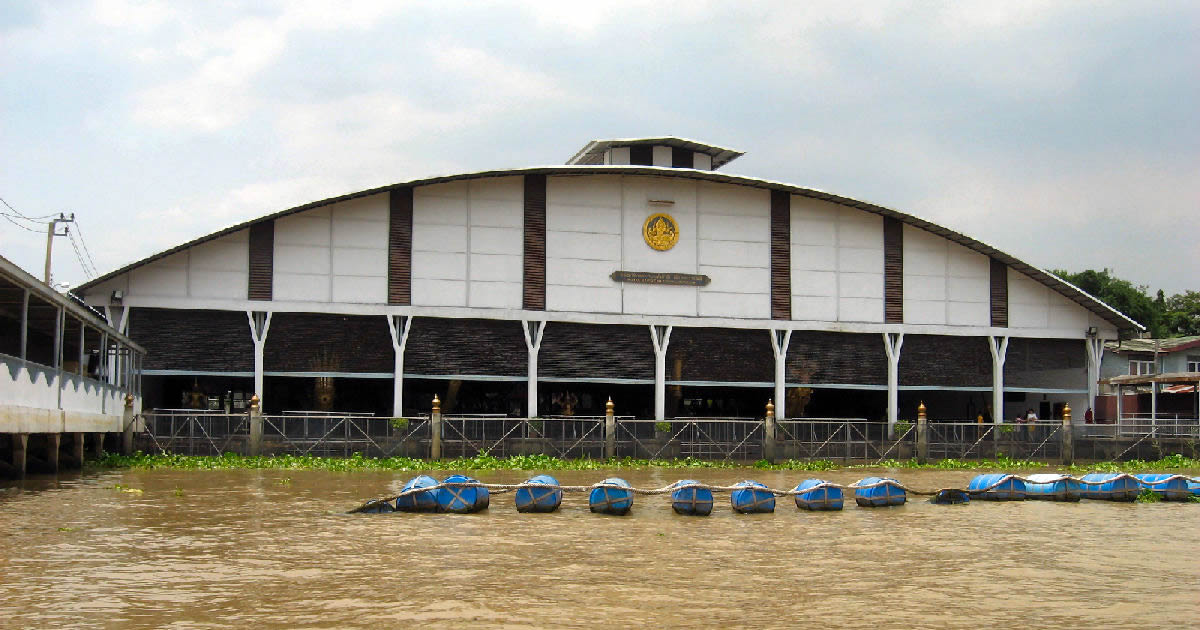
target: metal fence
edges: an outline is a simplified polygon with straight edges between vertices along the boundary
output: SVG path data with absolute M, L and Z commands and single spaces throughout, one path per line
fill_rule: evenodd
M 778 453 L 783 457 L 797 459 L 875 460 L 890 457 L 911 457 L 911 450 L 901 447 L 913 441 L 915 434 L 902 429 L 895 439 L 888 439 L 887 423 L 871 421 L 859 418 L 791 418 L 776 421 L 776 440 Z
M 346 413 L 288 413 L 262 416 L 261 453 L 349 457 L 356 452 L 375 457 L 429 457 L 432 445 L 432 422 L 428 416 L 396 419 Z M 606 454 L 606 421 L 604 416 L 555 416 L 532 419 L 490 415 L 456 415 L 442 417 L 442 453 L 444 457 L 472 456 L 484 453 L 500 456 L 542 454 L 565 458 L 603 458 Z M 690 458 L 730 461 L 754 461 L 766 455 L 764 421 L 756 418 L 675 418 L 664 422 L 630 417 L 615 417 L 612 439 L 616 456 L 644 458 Z M 900 422 L 891 438 L 886 423 L 862 419 L 792 418 L 775 421 L 774 458 L 779 459 L 832 459 L 866 461 L 916 457 L 916 425 Z M 927 423 L 928 456 L 932 459 L 980 459 L 1001 456 L 1028 459 L 1051 459 L 1062 456 L 1063 427 L 1059 421 L 993 424 L 939 421 Z M 1200 451 L 1200 421 L 1182 416 L 1136 418 L 1126 416 L 1117 424 L 1073 424 L 1073 440 L 1076 459 L 1153 459 L 1175 452 L 1195 457 Z M 158 452 L 203 455 L 250 451 L 251 427 L 250 414 L 181 410 L 156 410 L 142 415 L 141 447 Z
M 149 448 L 159 452 L 193 455 L 219 455 L 225 452 L 244 452 L 249 436 L 249 415 L 185 410 L 157 410 L 142 415 L 144 429 L 141 434 L 149 441 Z
M 340 456 L 347 457 L 355 453 L 378 457 L 402 456 L 427 457 L 431 431 L 428 416 L 397 419 L 366 416 L 361 414 L 322 414 L 305 412 L 301 414 L 263 415 L 262 453 L 269 454 Z M 155 451 L 194 455 L 219 455 L 226 452 L 248 452 L 250 437 L 250 417 L 248 413 L 233 414 L 172 410 L 158 410 L 143 415 L 144 427 L 141 435 L 147 446 Z
M 430 432 L 429 419 L 425 417 L 396 419 L 367 416 L 359 414 L 304 414 L 263 415 L 263 452 L 308 455 L 348 457 L 357 452 L 368 456 L 387 457 L 401 455 L 420 457 L 426 455 Z
M 600 458 L 604 457 L 605 434 L 605 416 L 550 416 L 532 419 L 507 417 L 502 415 L 456 415 L 442 417 L 442 455 L 469 457 L 484 453 L 498 456 L 544 454 L 565 458 L 591 457 Z
M 762 458 L 763 421 L 755 418 L 677 418 L 660 422 L 650 419 L 618 418 L 616 424 L 616 455 L 653 459 L 689 457 L 710 460 L 752 461 Z

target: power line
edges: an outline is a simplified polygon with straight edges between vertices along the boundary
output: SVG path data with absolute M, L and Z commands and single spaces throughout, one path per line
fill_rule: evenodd
M 77 243 L 74 233 L 70 232 L 69 227 L 65 230 L 73 249 L 77 260 L 86 276 L 90 279 L 95 277 L 94 269 L 89 268 L 88 262 L 84 258 Z
M 82 234 L 79 222 L 77 218 L 75 221 L 76 229 L 76 235 L 78 236 L 80 243 L 93 271 L 98 271 L 94 258 L 91 253 Z M 99 274 L 97 273 L 92 275 L 95 276 Z
M 0 213 L 1 215 L 12 216 L 15 218 L 20 218 L 34 222 L 51 218 L 55 216 L 54 214 L 43 215 L 38 217 L 32 217 L 25 215 L 16 209 L 4 199 L 0 197 L 0 202 L 11 211 L 15 215 L 7 215 L 7 213 Z
M 36 233 L 40 233 L 42 230 L 35 229 L 19 223 L 13 219 L 10 215 L 4 213 L 0 213 L 0 217 L 2 217 L 14 225 L 25 230 Z

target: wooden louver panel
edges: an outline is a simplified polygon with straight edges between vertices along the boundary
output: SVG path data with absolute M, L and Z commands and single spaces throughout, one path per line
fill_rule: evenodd
M 249 227 L 248 261 L 249 265 L 248 284 L 248 299 L 270 301 L 273 295 L 274 220 L 269 220 Z
M 388 304 L 399 305 L 411 305 L 412 234 L 413 228 L 413 189 L 408 187 L 391 190 L 389 204 L 388 265 Z
M 547 180 L 545 175 L 526 175 L 524 181 L 523 308 L 527 310 L 546 310 L 546 214 Z
M 903 223 L 897 219 L 889 217 L 883 217 L 884 255 L 884 273 L 885 323 L 904 323 L 903 310 L 904 295 L 903 288 Z
M 629 148 L 630 154 L 630 165 L 642 165 L 649 166 L 653 165 L 653 147 L 650 145 L 634 145 Z
M 990 310 L 991 326 L 998 327 L 1008 327 L 1008 281 L 1007 266 L 1001 261 L 990 259 Z
M 694 168 L 695 162 L 694 152 L 689 150 L 678 147 L 672 147 L 672 167 L 677 168 Z
M 771 296 L 771 319 L 791 320 L 791 267 L 790 263 L 791 195 L 784 191 L 771 191 L 770 264 Z

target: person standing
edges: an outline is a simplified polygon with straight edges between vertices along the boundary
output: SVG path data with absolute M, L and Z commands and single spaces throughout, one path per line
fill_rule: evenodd
M 1033 441 L 1033 436 L 1038 418 L 1036 414 L 1032 408 L 1028 408 L 1025 419 L 1026 427 L 1026 441 Z

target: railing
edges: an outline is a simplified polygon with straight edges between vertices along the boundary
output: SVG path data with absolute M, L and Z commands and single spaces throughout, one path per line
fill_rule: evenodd
M 151 447 L 158 452 L 192 455 L 219 455 L 225 452 L 244 450 L 244 444 L 249 438 L 249 414 L 226 414 L 222 412 L 212 412 L 177 410 L 156 410 L 156 412 L 143 414 L 143 434 L 150 442 Z
M 901 446 L 915 441 L 915 432 L 901 430 L 895 439 L 888 439 L 886 422 L 874 422 L 859 418 L 789 418 L 776 421 L 776 441 L 783 456 L 798 459 L 854 459 L 871 460 L 889 457 L 908 457 L 912 454 Z
M 263 415 L 263 451 L 267 453 L 284 453 L 307 455 L 348 457 L 356 452 L 371 456 L 387 457 L 399 455 L 425 456 L 430 435 L 429 421 L 427 417 L 396 419 L 355 414 L 332 414 L 326 413 Z
M 531 454 L 548 454 L 565 458 L 589 457 L 600 458 L 604 456 L 605 416 L 551 416 L 532 419 L 507 417 L 502 415 L 455 415 L 442 417 L 442 451 L 444 456 L 459 456 L 468 457 L 484 453 L 499 456 Z
M 917 457 L 917 426 L 900 422 L 891 438 L 886 423 L 862 419 L 796 418 L 776 420 L 773 442 L 766 439 L 764 420 L 754 418 L 675 418 L 664 422 L 630 417 L 615 417 L 611 436 L 604 416 L 559 416 L 530 419 L 491 415 L 454 415 L 441 418 L 441 456 L 446 457 L 472 456 L 484 453 L 500 456 L 543 454 L 565 458 L 604 458 L 611 443 L 616 457 L 659 458 L 691 458 L 727 461 L 753 461 L 767 456 L 766 446 L 772 446 L 774 459 L 831 459 L 872 461 Z M 354 452 L 376 457 L 403 456 L 423 458 L 430 456 L 433 444 L 433 424 L 428 416 L 397 419 L 345 413 L 304 412 L 262 416 L 261 453 L 350 457 Z M 1063 456 L 1063 427 L 1060 420 L 1027 423 L 927 422 L 925 444 L 929 459 L 978 459 L 1004 455 L 1017 458 L 1048 459 Z M 180 410 L 158 410 L 141 415 L 142 439 L 151 450 L 196 455 L 251 451 L 251 414 Z M 1150 419 L 1125 418 L 1120 425 L 1072 424 L 1076 456 L 1085 459 L 1141 456 L 1161 448 L 1195 452 L 1200 444 L 1200 424 L 1194 418 L 1174 417 Z
M 44 409 L 107 415 L 118 417 L 123 413 L 123 400 L 126 389 L 97 379 L 4 354 L 0 354 L 0 404 Z
M 617 418 L 616 423 L 616 441 L 617 455 L 654 459 L 690 457 L 702 459 L 731 461 L 751 461 L 762 458 L 763 421 L 755 418 L 674 418 L 664 423 L 671 425 L 668 430 L 660 431 L 664 424 L 651 419 Z
M 316 455 L 347 457 L 355 453 L 378 457 L 402 456 L 427 457 L 431 433 L 428 416 L 398 419 L 346 414 L 305 413 L 262 416 L 262 452 L 269 454 Z M 231 414 L 186 410 L 158 410 L 143 415 L 144 427 L 142 434 L 151 448 L 158 451 L 192 455 L 217 455 L 227 452 L 248 452 L 251 430 L 250 413 Z

